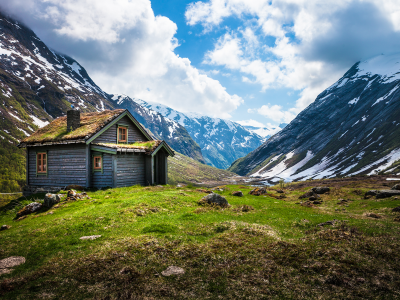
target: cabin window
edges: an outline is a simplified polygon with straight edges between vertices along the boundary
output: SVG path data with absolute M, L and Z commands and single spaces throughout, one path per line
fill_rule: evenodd
M 94 170 L 102 170 L 102 157 L 100 156 L 94 156 L 93 166 Z
M 47 153 L 45 152 L 41 153 L 37 153 L 37 173 L 46 174 L 47 172 Z
M 118 142 L 127 142 L 127 133 L 128 131 L 126 127 L 118 127 Z

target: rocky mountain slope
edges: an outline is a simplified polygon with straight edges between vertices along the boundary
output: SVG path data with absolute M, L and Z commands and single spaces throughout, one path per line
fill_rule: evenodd
M 353 66 L 334 84 L 320 94 L 312 104 L 303 111 L 288 125 L 284 129 L 268 140 L 259 148 L 233 163 L 229 170 L 242 175 L 249 174 L 262 177 L 268 180 L 276 181 L 280 178 L 287 180 L 293 180 L 330 177 L 357 174 L 373 174 L 377 172 L 400 174 L 400 54 L 382 55 L 363 62 L 358 62 Z
M 203 156 L 209 165 L 222 169 L 228 168 L 234 161 L 260 146 L 264 139 L 259 135 L 247 129 L 243 126 L 235 122 L 218 118 L 213 118 L 192 113 L 182 113 L 164 105 L 152 103 L 139 99 L 132 99 L 136 102 L 143 106 L 158 112 L 163 116 L 172 120 L 178 123 L 186 128 L 192 138 L 200 145 Z
M 117 102 L 112 99 L 113 96 L 106 93 L 94 83 L 83 67 L 76 61 L 66 55 L 57 53 L 47 47 L 34 32 L 22 24 L 0 13 L 0 147 L 0 191 L 12 191 L 24 183 L 25 164 L 24 151 L 16 147 L 19 141 L 54 119 L 66 113 L 72 104 L 84 112 L 120 108 Z M 165 138 L 174 149 L 201 162 L 204 162 L 200 148 L 191 138 L 186 129 L 171 121 L 147 108 L 136 105 L 134 115 L 157 137 L 165 137 L 164 132 L 172 130 L 172 138 Z

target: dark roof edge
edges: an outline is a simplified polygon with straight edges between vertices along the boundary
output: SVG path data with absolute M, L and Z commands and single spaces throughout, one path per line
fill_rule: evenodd
M 168 154 L 173 157 L 175 156 L 175 153 L 174 152 L 168 144 L 163 140 L 154 151 L 151 152 L 151 156 L 153 156 L 163 147 L 167 150 Z
M 46 142 L 28 143 L 21 143 L 17 145 L 17 147 L 22 148 L 32 147 L 45 146 L 57 145 L 74 144 L 85 143 L 85 140 L 83 139 L 79 139 L 81 140 L 67 140 L 51 142 Z

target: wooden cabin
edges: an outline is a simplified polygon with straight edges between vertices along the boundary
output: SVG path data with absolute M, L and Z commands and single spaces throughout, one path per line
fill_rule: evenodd
M 138 185 L 167 184 L 168 178 L 168 156 L 174 156 L 174 153 L 165 141 L 154 140 L 142 125 L 127 110 L 119 109 L 92 113 L 85 113 L 81 114 L 79 110 L 71 110 L 67 112 L 67 116 L 60 117 L 23 140 L 18 146 L 26 148 L 26 180 L 28 187 L 64 187 L 70 185 L 99 188 L 108 187 L 120 187 Z

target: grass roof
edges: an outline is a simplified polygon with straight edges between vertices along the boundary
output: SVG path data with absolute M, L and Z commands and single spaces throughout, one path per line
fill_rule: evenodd
M 151 152 L 153 151 L 163 142 L 159 140 L 154 140 L 152 141 L 141 142 L 137 142 L 130 144 L 125 144 L 105 143 L 96 143 L 96 145 L 112 148 L 116 149 L 120 148 L 131 149 L 142 149 Z
M 57 118 L 45 127 L 41 128 L 25 139 L 20 143 L 26 143 L 55 142 L 69 140 L 87 139 L 88 138 L 100 130 L 111 121 L 125 111 L 124 109 L 118 109 L 116 110 L 107 110 L 100 112 L 84 113 L 80 115 L 80 127 L 70 132 L 67 132 L 67 117 L 65 116 Z

